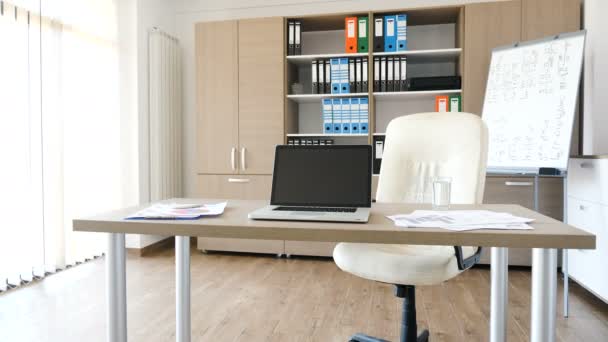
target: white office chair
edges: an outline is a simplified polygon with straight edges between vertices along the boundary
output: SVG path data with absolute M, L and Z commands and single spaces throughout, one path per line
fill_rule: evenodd
M 451 204 L 477 204 L 482 202 L 485 180 L 488 135 L 486 126 L 479 116 L 465 113 L 425 113 L 405 116 L 395 119 L 388 125 L 376 199 L 379 202 L 393 202 L 412 203 L 429 202 L 432 194 L 430 178 L 434 176 L 452 177 L 451 194 Z M 418 337 L 416 322 L 415 299 L 415 285 L 434 285 L 449 280 L 478 262 L 482 247 L 396 245 L 378 244 L 339 243 L 334 250 L 333 255 L 336 264 L 342 270 L 363 278 L 396 285 L 396 296 L 404 299 L 400 342 L 427 341 L 430 333 L 426 330 Z M 349 341 L 366 342 L 379 342 L 384 340 L 357 333 Z

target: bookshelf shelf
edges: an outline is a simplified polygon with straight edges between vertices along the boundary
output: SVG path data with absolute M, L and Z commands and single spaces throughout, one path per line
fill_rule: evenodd
M 287 99 L 294 101 L 298 103 L 313 103 L 317 102 L 317 103 L 321 104 L 321 99 L 326 98 L 336 98 L 359 97 L 368 97 L 368 93 L 350 93 L 346 94 L 295 94 L 287 95 Z
M 367 137 L 370 135 L 368 134 L 329 134 L 321 133 L 317 134 L 309 133 L 290 133 L 285 136 L 290 137 L 324 137 L 339 138 L 360 137 Z
M 298 55 L 290 55 L 286 57 L 288 62 L 297 65 L 310 65 L 313 60 L 325 59 L 336 58 L 351 58 L 364 57 L 368 57 L 368 52 L 362 53 L 348 53 L 326 54 L 320 54 Z
M 375 99 L 379 101 L 384 100 L 397 99 L 401 99 L 417 97 L 432 97 L 437 95 L 450 94 L 458 94 L 462 92 L 462 89 L 456 89 L 454 90 L 443 90 L 421 91 L 412 91 L 390 92 L 374 92 L 373 94 Z
M 440 49 L 418 50 L 414 50 L 394 52 L 377 52 L 373 53 L 373 56 L 404 56 L 408 58 L 408 63 L 431 63 L 454 62 L 461 56 L 462 52 L 462 48 L 450 48 L 446 49 Z

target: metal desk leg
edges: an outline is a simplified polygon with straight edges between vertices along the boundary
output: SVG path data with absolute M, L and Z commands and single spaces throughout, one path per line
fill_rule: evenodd
M 563 284 L 563 292 L 564 290 L 563 299 L 563 315 L 566 319 L 569 315 L 569 283 L 568 260 L 568 250 L 563 248 L 562 253 L 562 262 Z
M 508 296 L 508 248 L 498 247 L 491 247 L 491 306 L 490 329 L 490 342 L 505 342 L 507 338 Z
M 107 313 L 107 341 L 112 342 L 127 342 L 126 289 L 126 269 L 125 246 L 125 234 L 119 233 L 108 233 L 108 245 L 106 259 L 106 279 Z
M 531 312 L 531 329 L 530 342 L 555 342 L 556 312 L 557 272 L 557 249 L 551 249 L 533 248 L 532 273 L 532 289 Z
M 190 289 L 190 237 L 184 236 L 175 236 L 176 267 L 176 342 L 190 342 L 191 338 L 191 328 Z

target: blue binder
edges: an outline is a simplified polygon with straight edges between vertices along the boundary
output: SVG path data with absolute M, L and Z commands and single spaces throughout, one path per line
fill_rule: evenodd
M 397 37 L 396 26 L 396 15 L 384 16 L 385 25 L 384 36 L 385 47 L 384 52 L 396 52 L 396 41 Z
M 340 59 L 336 58 L 332 58 L 331 60 L 330 58 L 330 65 L 331 65 L 330 69 L 331 89 L 331 93 L 334 94 L 339 94 L 341 91 L 340 67 Z
M 340 82 L 341 86 L 340 93 L 350 93 L 349 76 L 349 62 L 348 58 L 340 58 L 340 63 L 339 61 L 340 69 Z
M 323 133 L 326 134 L 332 134 L 333 132 L 332 111 L 332 103 L 331 99 L 323 99 L 322 107 L 323 129 Z
M 342 129 L 341 112 L 341 100 L 339 99 L 332 99 L 332 116 L 333 130 L 333 134 L 340 134 Z
M 360 117 L 360 133 L 369 133 L 369 115 L 368 106 L 369 108 L 368 99 L 366 98 L 360 98 L 360 106 L 359 111 Z
M 351 133 L 354 134 L 359 134 L 360 132 L 360 98 L 352 98 L 350 99 L 351 125 Z
M 397 38 L 396 51 L 407 51 L 407 14 L 401 14 L 396 16 Z
M 350 98 L 345 98 L 341 99 L 341 112 L 342 132 L 343 134 L 347 134 L 351 133 L 351 119 L 350 102 Z

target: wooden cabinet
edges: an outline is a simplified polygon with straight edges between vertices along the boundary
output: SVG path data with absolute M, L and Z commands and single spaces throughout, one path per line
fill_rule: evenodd
M 238 58 L 237 21 L 227 21 L 225 22 L 213 22 L 197 24 L 195 34 L 196 44 L 197 86 L 197 173 L 214 174 L 232 174 L 237 172 L 236 163 L 236 149 L 238 145 L 238 89 L 239 91 L 237 64 Z
M 465 22 L 463 91 L 464 95 L 463 103 L 465 112 L 481 115 L 491 56 L 491 50 L 495 47 L 514 43 L 521 40 L 521 1 L 513 1 L 469 4 L 465 6 Z
M 576 31 L 580 29 L 581 4 L 581 0 L 522 0 L 522 41 L 537 39 L 551 35 L 566 32 Z
M 197 128 L 198 174 L 271 174 L 275 146 L 282 143 L 284 131 L 283 122 L 284 113 L 283 48 L 283 18 L 263 18 L 263 19 L 202 23 L 196 25 L 197 86 L 198 118 Z
M 284 124 L 283 119 L 284 115 L 283 42 L 283 18 L 244 19 L 239 21 L 239 120 L 240 172 L 250 174 L 272 174 L 275 146 L 283 143 Z
M 263 18 L 247 20 L 201 23 L 196 25 L 197 97 L 198 106 L 197 137 L 198 170 L 197 195 L 201 197 L 224 199 L 270 199 L 271 177 L 275 145 L 283 143 L 284 92 L 283 43 L 284 31 L 283 18 Z M 198 249 L 263 253 L 284 254 L 284 241 L 198 238 Z

